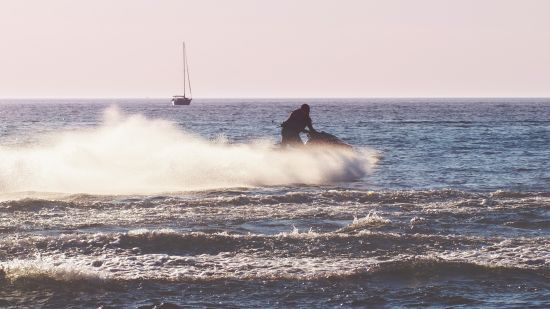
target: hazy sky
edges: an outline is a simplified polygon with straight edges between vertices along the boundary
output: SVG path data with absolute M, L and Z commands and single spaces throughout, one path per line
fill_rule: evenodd
M 169 97 L 182 91 L 181 41 L 186 40 L 194 97 L 371 97 L 482 96 L 550 96 L 550 0 L 385 0 L 373 1 L 333 0 L 198 0 L 194 1 L 146 0 L 0 0 L 0 97 Z

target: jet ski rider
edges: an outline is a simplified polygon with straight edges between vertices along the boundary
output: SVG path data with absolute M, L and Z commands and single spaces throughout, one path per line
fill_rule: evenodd
M 297 109 L 292 112 L 287 120 L 282 123 L 282 137 L 281 146 L 286 147 L 290 145 L 294 146 L 297 145 L 303 145 L 302 141 L 299 134 L 304 131 L 306 127 L 312 132 L 317 132 L 312 126 L 312 122 L 310 116 L 309 117 L 310 108 L 308 104 L 303 104 L 300 109 Z

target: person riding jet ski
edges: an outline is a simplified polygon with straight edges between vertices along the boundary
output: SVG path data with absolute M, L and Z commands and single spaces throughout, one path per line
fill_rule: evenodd
M 312 122 L 310 116 L 309 117 L 310 108 L 308 104 L 303 104 L 300 108 L 293 111 L 290 115 L 288 119 L 282 123 L 282 135 L 281 146 L 286 147 L 290 145 L 304 145 L 300 137 L 300 133 L 304 131 L 306 127 L 309 129 L 309 132 L 317 132 L 312 126 Z
M 300 109 L 294 110 L 286 121 L 282 125 L 282 138 L 281 145 L 282 147 L 295 146 L 303 146 L 304 144 L 300 137 L 300 133 L 303 132 L 308 134 L 308 139 L 306 146 L 310 147 L 321 146 L 334 146 L 346 149 L 351 150 L 352 146 L 342 141 L 335 136 L 322 131 L 320 132 L 313 128 L 311 119 L 309 116 L 310 108 L 308 104 L 303 104 Z M 305 130 L 307 126 L 309 130 Z

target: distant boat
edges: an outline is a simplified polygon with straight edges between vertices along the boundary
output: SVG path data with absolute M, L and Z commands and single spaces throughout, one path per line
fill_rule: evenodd
M 191 86 L 189 76 L 189 70 L 187 62 L 186 55 L 185 42 L 183 42 L 183 69 L 184 83 L 183 81 L 184 87 L 184 92 L 183 96 L 179 95 L 174 95 L 171 101 L 174 106 L 177 105 L 190 105 L 192 99 Z M 189 97 L 186 96 L 186 91 L 187 85 L 189 88 Z

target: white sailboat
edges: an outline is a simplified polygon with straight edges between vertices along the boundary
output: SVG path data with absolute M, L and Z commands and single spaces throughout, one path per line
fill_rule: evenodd
M 177 95 L 173 96 L 172 101 L 171 99 L 172 105 L 190 105 L 192 99 L 191 86 L 189 76 L 189 70 L 187 62 L 186 55 L 185 42 L 183 42 L 183 61 L 184 91 L 183 96 L 179 95 Z M 186 91 L 188 85 L 189 89 L 189 97 L 186 96 Z

